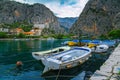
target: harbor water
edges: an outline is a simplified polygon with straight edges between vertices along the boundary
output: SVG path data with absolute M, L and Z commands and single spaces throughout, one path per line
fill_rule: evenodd
M 82 80 L 86 79 L 87 80 L 96 70 L 100 68 L 100 66 L 106 61 L 113 49 L 109 49 L 108 52 L 99 54 L 93 53 L 92 52 L 92 57 L 90 57 L 88 61 L 81 65 L 76 67 L 69 70 L 65 70 L 55 71 L 50 72 L 47 74 L 43 76 L 41 76 L 43 71 L 44 67 L 41 62 L 36 60 L 33 58 L 31 53 L 33 52 L 46 50 L 61 46 L 63 46 L 60 44 L 66 40 L 21 40 L 17 39 L 19 40 L 0 40 L 0 80 L 56 80 L 57 77 L 57 80 Z M 17 61 L 21 61 L 23 62 L 23 66 L 21 70 L 20 70 L 16 68 L 16 63 Z M 58 72 L 60 72 L 59 76 L 58 73 Z

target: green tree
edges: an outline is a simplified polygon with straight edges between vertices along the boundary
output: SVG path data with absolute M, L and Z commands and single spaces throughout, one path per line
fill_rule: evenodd
M 28 23 L 24 21 L 22 22 L 17 22 L 10 24 L 5 24 L 5 26 L 10 26 L 10 28 L 20 28 L 18 27 L 22 28 L 25 32 L 27 32 L 31 30 L 33 25 Z
M 7 34 L 4 32 L 0 32 L 0 38 L 7 38 Z
M 20 25 L 20 29 L 21 28 L 26 32 L 30 31 L 32 29 L 32 25 L 26 25 L 22 24 L 24 25 Z
M 102 34 L 102 35 L 99 36 L 99 37 L 101 40 L 108 39 L 107 35 Z
M 54 38 L 61 39 L 62 39 L 64 35 L 62 34 L 56 34 L 55 36 L 54 34 Z
M 116 29 L 111 31 L 108 33 L 108 36 L 112 38 L 113 39 L 115 39 L 120 38 L 120 29 Z
M 10 28 L 17 28 L 21 25 L 20 24 L 19 22 L 14 22 L 16 23 L 9 24 Z
M 22 33 L 21 32 L 18 36 L 18 38 L 25 38 L 25 35 Z

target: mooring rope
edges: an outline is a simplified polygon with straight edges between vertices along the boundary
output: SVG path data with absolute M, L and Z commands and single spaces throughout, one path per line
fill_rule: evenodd
M 56 79 L 57 80 L 58 80 L 59 75 L 61 70 L 61 64 L 60 64 L 58 73 Z

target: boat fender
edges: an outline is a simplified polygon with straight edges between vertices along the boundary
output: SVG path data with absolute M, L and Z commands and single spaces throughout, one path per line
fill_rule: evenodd
M 70 68 L 73 66 L 70 64 L 69 64 L 65 67 Z
M 86 58 L 87 61 L 89 58 Z
M 84 61 L 80 60 L 79 63 L 82 64 L 83 62 Z
M 18 70 L 22 70 L 23 65 L 22 61 L 17 61 L 16 63 L 16 67 Z
M 92 57 L 92 55 L 89 56 Z
M 22 61 L 17 61 L 16 64 L 17 67 L 19 67 L 23 65 Z

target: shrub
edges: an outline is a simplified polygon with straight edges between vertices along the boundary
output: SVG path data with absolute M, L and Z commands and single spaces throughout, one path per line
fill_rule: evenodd
M 120 38 L 120 29 L 115 29 L 117 30 L 113 30 L 108 33 L 108 36 L 112 38 L 113 39 L 115 39 Z
M 0 32 L 0 38 L 7 38 L 7 34 L 4 32 Z
M 54 35 L 54 38 L 61 39 L 63 39 L 63 36 L 65 35 L 61 34 L 58 34 Z
M 98 37 L 102 40 L 108 39 L 107 35 L 106 35 L 103 34 Z
M 22 33 L 21 33 L 16 37 L 21 38 L 25 38 L 25 35 Z

